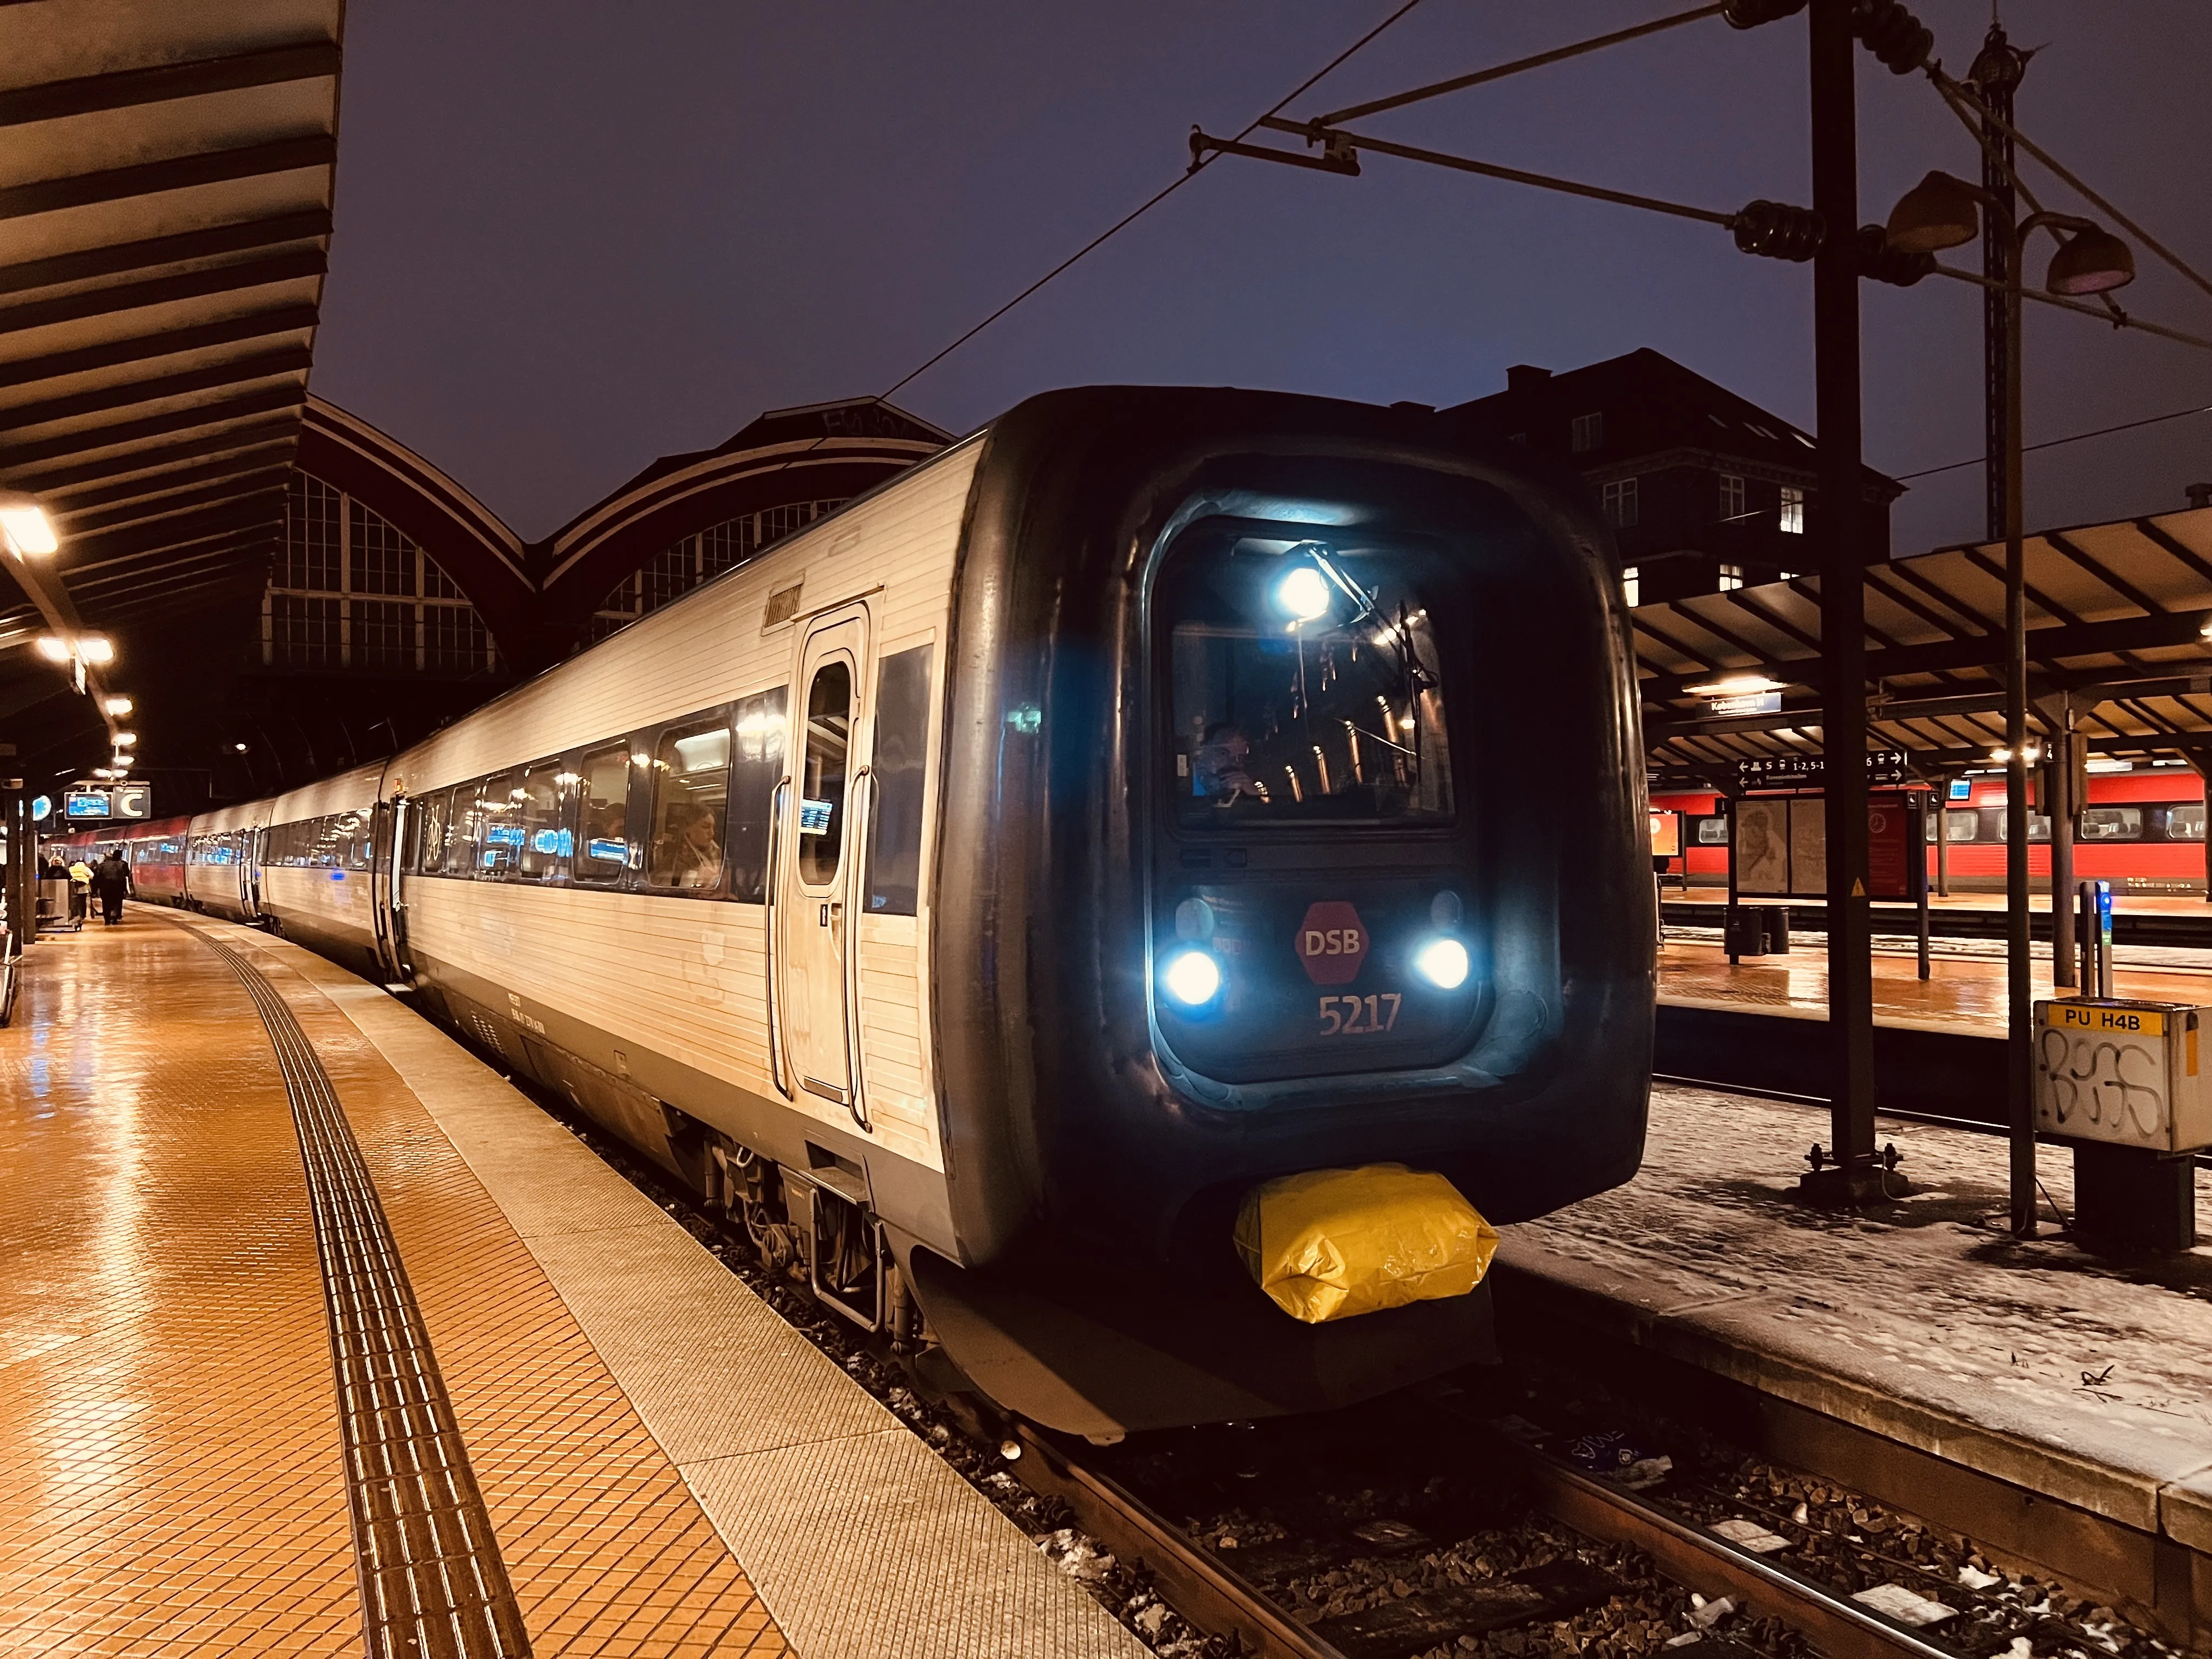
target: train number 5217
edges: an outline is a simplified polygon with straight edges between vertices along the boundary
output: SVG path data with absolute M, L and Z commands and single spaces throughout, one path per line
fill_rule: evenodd
M 1322 996 L 1319 1000 L 1320 1034 L 1325 1036 L 1386 1032 L 1393 1028 L 1403 999 L 1399 993 L 1382 993 L 1378 994 Z

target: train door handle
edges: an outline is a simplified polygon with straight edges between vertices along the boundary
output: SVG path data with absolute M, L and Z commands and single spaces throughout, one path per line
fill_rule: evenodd
M 823 901 L 819 907 L 819 926 L 825 927 L 830 926 L 831 908 L 829 902 Z

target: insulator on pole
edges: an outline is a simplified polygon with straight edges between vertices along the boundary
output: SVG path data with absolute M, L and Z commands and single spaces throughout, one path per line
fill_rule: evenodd
M 1936 257 L 1932 252 L 1904 251 L 1890 245 L 1884 225 L 1872 224 L 1861 227 L 1856 237 L 1855 251 L 1861 276 L 1900 287 L 1911 287 L 1936 269 Z
M 1853 0 L 1852 32 L 1893 74 L 1904 75 L 1927 64 L 1935 45 L 1935 34 L 1898 0 Z
M 1740 252 L 1801 263 L 1812 258 L 1824 240 L 1825 227 L 1821 217 L 1812 210 L 1759 198 L 1747 204 L 1735 217 L 1729 226 Z
M 1725 0 L 1723 9 L 1723 19 L 1734 28 L 1747 29 L 1791 15 L 1803 9 L 1808 0 Z

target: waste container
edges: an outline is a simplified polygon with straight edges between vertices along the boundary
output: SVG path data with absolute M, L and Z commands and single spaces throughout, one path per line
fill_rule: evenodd
M 1724 919 L 1724 946 L 1731 962 L 1744 957 L 1787 953 L 1790 949 L 1787 907 L 1738 905 L 1729 908 Z

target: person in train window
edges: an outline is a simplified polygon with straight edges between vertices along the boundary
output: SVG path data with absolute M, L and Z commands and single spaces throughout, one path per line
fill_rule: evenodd
M 705 805 L 691 805 L 673 808 L 659 856 L 656 857 L 655 884 L 694 890 L 715 887 L 720 880 L 722 854 L 712 813 Z
M 1241 798 L 1263 801 L 1266 797 L 1249 772 L 1250 743 L 1242 730 L 1231 722 L 1218 722 L 1207 728 L 1192 763 L 1194 793 L 1225 810 Z

